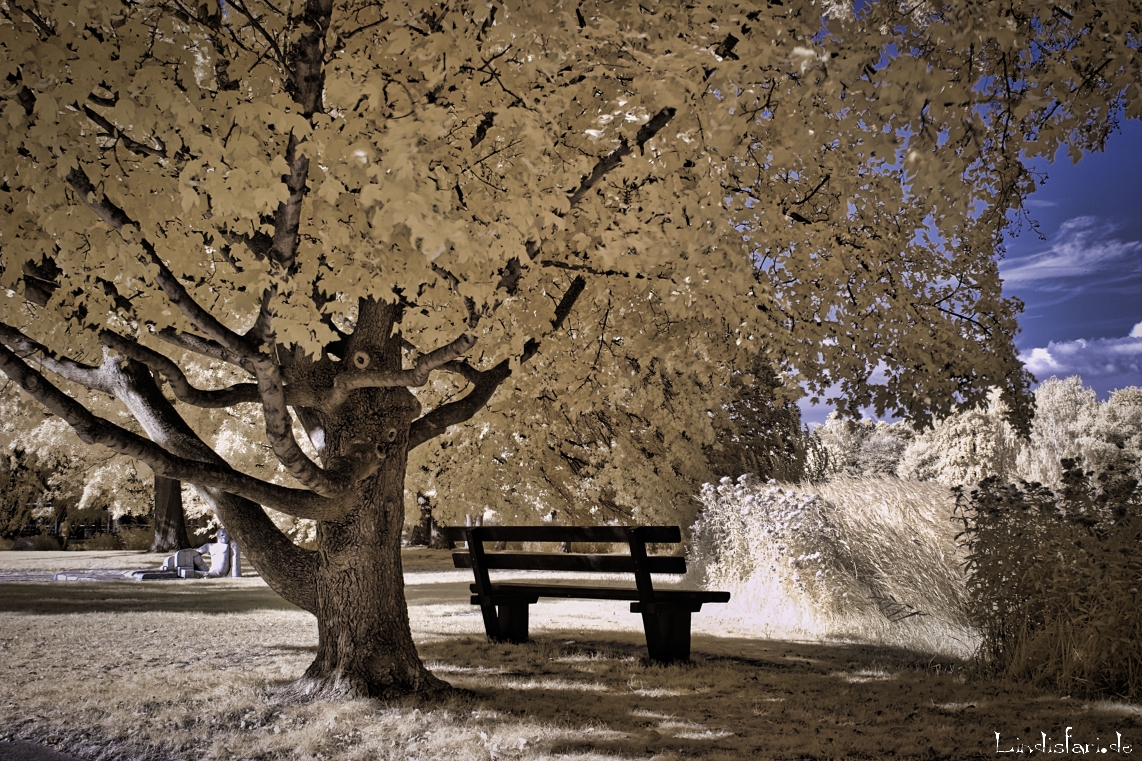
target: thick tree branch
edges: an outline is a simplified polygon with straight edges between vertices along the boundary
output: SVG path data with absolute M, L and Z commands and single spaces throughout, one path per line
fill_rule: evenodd
M 336 497 L 345 493 L 358 481 L 374 472 L 379 464 L 380 443 L 375 451 L 357 453 L 342 460 L 336 469 L 324 470 L 304 453 L 293 434 L 293 421 L 289 411 L 279 364 L 271 358 L 261 358 L 254 365 L 259 395 L 262 402 L 267 438 L 276 456 L 294 478 L 317 494 L 327 497 Z
M 274 523 L 259 504 L 211 487 L 194 486 L 200 495 L 210 504 L 223 523 L 236 537 L 264 580 L 283 597 L 313 613 L 317 613 L 315 576 L 317 553 L 297 547 Z M 127 364 L 120 376 L 119 398 L 143 425 L 150 439 L 175 455 L 225 466 L 225 461 L 192 430 L 164 396 L 155 381 L 152 373 L 140 365 Z
M 274 343 L 274 335 L 272 329 L 272 305 L 273 299 L 277 292 L 276 286 L 272 286 L 263 292 L 260 308 L 254 323 L 244 337 L 251 341 L 256 347 Z
M 157 269 L 155 280 L 172 304 L 177 308 L 200 330 L 235 354 L 251 359 L 256 355 L 256 351 L 238 334 L 226 327 L 198 303 L 193 298 L 160 258 L 153 246 L 147 239 L 141 238 L 139 242 L 145 254 L 144 264 L 154 265 Z M 81 201 L 118 232 L 126 238 L 132 236 L 123 229 L 132 226 L 137 231 L 138 227 L 124 211 L 105 197 L 100 197 L 95 187 L 83 170 L 77 166 L 68 171 L 67 180 Z
M 274 217 L 274 230 L 270 255 L 273 261 L 280 265 L 283 272 L 290 272 L 294 265 L 300 225 L 302 202 L 307 191 L 306 183 L 309 169 L 309 158 L 299 154 L 297 149 L 299 142 L 292 132 L 288 141 L 286 153 L 286 162 L 290 169 L 290 173 L 285 180 L 290 193 L 287 199 L 279 204 Z
M 434 262 L 432 265 L 433 272 L 442 277 L 448 282 L 453 293 L 459 294 L 459 285 L 460 281 L 458 277 L 448 270 Z M 468 314 L 468 323 L 469 329 L 475 329 L 479 322 L 481 316 L 476 307 L 474 300 L 469 296 L 465 296 L 464 301 L 465 307 Z
M 154 442 L 95 415 L 57 388 L 5 346 L 0 346 L 0 370 L 51 411 L 70 425 L 85 443 L 103 445 L 117 452 L 145 463 L 161 476 L 220 489 L 295 516 L 320 520 L 334 520 L 342 518 L 348 509 L 344 502 L 322 498 L 308 491 L 274 485 L 241 473 L 227 466 L 188 459 L 174 455 Z
M 165 328 L 152 334 L 157 338 L 185 350 L 222 361 L 242 368 L 252 375 L 254 371 L 253 365 L 247 358 L 234 354 L 218 343 L 203 337 L 169 328 Z
M 28 337 L 14 327 L 0 323 L 0 342 L 24 358 L 29 360 L 61 377 L 91 389 L 110 394 L 114 393 L 107 376 L 101 367 L 87 365 L 57 355 L 46 347 Z
M 409 434 L 409 451 L 414 448 L 444 433 L 448 427 L 466 422 L 484 407 L 498 388 L 511 374 L 510 364 L 506 359 L 487 371 L 476 370 L 465 362 L 453 361 L 443 363 L 439 368 L 460 374 L 472 384 L 473 389 L 463 398 L 437 407 L 413 422 Z M 585 289 L 586 281 L 582 276 L 576 276 L 557 305 L 552 323 L 552 331 L 560 329 L 578 299 Z M 540 345 L 538 340 L 532 339 L 526 342 L 519 363 L 524 364 L 538 352 Z
M 511 374 L 509 360 L 504 360 L 489 370 L 479 372 L 472 389 L 466 396 L 458 400 L 441 405 L 413 422 L 410 428 L 408 443 L 408 451 L 444 433 L 448 427 L 466 422 L 484 407 L 498 388 Z
M 559 330 L 569 314 L 575 303 L 585 289 L 586 281 L 583 276 L 577 275 L 567 289 L 556 308 L 555 312 L 555 316 L 552 322 L 552 330 Z
M 11 5 L 33 23 L 42 37 L 46 39 L 55 35 L 54 29 L 38 14 L 28 9 L 19 6 L 14 3 Z
M 298 25 L 299 34 L 287 50 L 288 60 L 281 57 L 281 52 L 271 38 L 262 31 L 273 46 L 288 73 L 286 88 L 295 103 L 300 107 L 301 115 L 308 119 L 323 110 L 322 96 L 325 83 L 325 42 L 332 14 L 333 0 L 307 0 Z M 293 269 L 296 257 L 302 203 L 307 190 L 306 184 L 309 168 L 309 159 L 298 150 L 301 141 L 291 132 L 287 145 L 285 159 L 290 171 L 286 179 L 289 197 L 278 205 L 275 215 L 271 258 L 287 273 Z M 245 12 L 244 6 L 235 6 L 257 27 L 257 22 L 252 14 Z
M 413 368 L 407 370 L 370 372 L 364 371 L 351 371 L 340 374 L 334 379 L 334 387 L 328 403 L 335 408 L 343 404 L 351 391 L 364 388 L 403 387 L 422 387 L 428 380 L 432 371 L 459 358 L 476 344 L 476 337 L 470 334 L 463 334 L 458 338 L 446 345 L 421 356 L 417 359 Z
M 574 208 L 603 178 L 608 173 L 619 166 L 625 156 L 631 153 L 631 148 L 626 138 L 622 138 L 619 147 L 598 161 L 590 174 L 582 179 L 580 187 L 568 194 L 569 207 Z M 636 135 L 636 143 L 641 153 L 645 151 L 644 145 L 662 130 L 677 111 L 671 107 L 665 107 L 639 129 Z M 511 276 L 510 263 L 508 270 L 499 284 L 507 289 L 510 295 L 518 285 L 519 276 Z M 541 242 L 530 240 L 526 244 L 526 251 L 530 261 L 534 261 L 540 254 L 542 250 Z
M 136 154 L 160 157 L 166 157 L 165 147 L 155 148 L 139 142 L 131 138 L 122 130 L 105 117 L 97 112 L 89 106 L 84 105 L 82 109 L 87 118 L 123 144 L 127 149 Z M 160 145 L 161 142 L 155 139 Z
M 100 342 L 134 361 L 138 362 L 161 374 L 168 382 L 177 399 L 182 402 L 196 407 L 213 409 L 224 408 L 243 403 L 260 402 L 256 384 L 250 383 L 237 384 L 224 389 L 214 390 L 201 390 L 190 384 L 180 367 L 172 360 L 158 352 L 144 346 L 133 340 L 104 329 L 100 334 Z
M 452 361 L 442 364 L 439 369 L 445 371 L 461 375 L 469 382 L 473 384 L 477 383 L 481 375 L 481 371 L 471 366 L 465 361 Z

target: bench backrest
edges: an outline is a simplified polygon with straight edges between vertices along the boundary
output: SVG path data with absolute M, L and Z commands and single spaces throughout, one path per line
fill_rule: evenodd
M 459 568 L 472 568 L 477 586 L 482 593 L 489 586 L 488 570 L 509 570 L 580 571 L 587 572 L 628 573 L 634 574 L 637 589 L 648 601 L 654 595 L 651 574 L 681 574 L 686 572 L 685 558 L 680 556 L 647 556 L 646 544 L 676 544 L 681 542 L 681 532 L 678 526 L 541 526 L 446 527 L 444 531 L 454 541 L 466 541 L 469 551 L 453 553 L 454 565 Z M 510 552 L 484 552 L 484 542 L 626 543 L 630 551 L 629 555 L 606 554 Z

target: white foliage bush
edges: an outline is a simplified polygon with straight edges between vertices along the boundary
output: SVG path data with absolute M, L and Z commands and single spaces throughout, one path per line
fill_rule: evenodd
M 810 552 L 802 538 L 809 536 L 837 538 L 836 528 L 829 523 L 818 496 L 771 484 L 761 484 L 748 474 L 736 480 L 724 477 L 718 485 L 704 484 L 700 494 L 702 508 L 692 530 L 693 553 L 692 572 L 701 576 L 701 583 L 708 588 L 731 589 L 734 610 L 748 612 L 748 616 L 768 623 L 783 632 L 804 633 L 818 631 L 822 626 L 816 614 L 818 601 L 824 596 L 828 587 L 827 574 L 819 552 Z
M 855 639 L 961 656 L 970 655 L 978 639 L 966 622 L 963 559 L 955 543 L 954 501 L 950 490 L 938 484 L 923 484 L 891 478 L 839 479 L 812 487 L 814 492 L 775 483 L 762 483 L 748 476 L 703 486 L 699 516 L 692 530 L 691 582 L 712 589 L 727 589 L 732 595 L 729 605 L 709 606 L 710 612 L 770 637 Z
M 1009 480 L 1015 472 L 1019 444 L 1016 431 L 1006 420 L 1008 409 L 1000 397 L 1000 393 L 996 388 L 989 396 L 987 408 L 958 411 L 946 418 L 936 422 L 933 428 L 916 437 L 903 453 L 896 471 L 901 478 L 923 481 L 936 481 L 947 486 L 971 486 L 991 476 Z
M 855 477 L 891 474 L 896 471 L 898 462 L 916 433 L 904 422 L 889 423 L 866 418 L 859 421 L 843 418 L 838 412 L 832 412 L 823 424 L 814 429 L 812 436 L 817 446 L 810 448 L 808 470 L 825 477 Z
M 1084 386 L 1080 377 L 1072 376 L 1063 380 L 1053 377 L 1043 382 L 1035 392 L 1035 417 L 1030 438 L 1019 451 L 1016 467 L 1018 477 L 1028 482 L 1037 482 L 1056 490 L 1061 486 L 1061 460 L 1067 458 L 1079 461 L 1084 471 L 1102 474 L 1112 467 L 1142 480 L 1142 388 L 1135 386 L 1114 391 L 1106 402 L 1099 403 L 1094 390 Z

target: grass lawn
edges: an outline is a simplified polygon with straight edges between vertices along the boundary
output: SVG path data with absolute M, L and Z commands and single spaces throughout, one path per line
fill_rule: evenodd
M 436 673 L 469 694 L 443 704 L 362 702 L 284 702 L 281 688 L 299 676 L 314 656 L 317 632 L 314 619 L 277 597 L 258 577 L 176 582 L 0 582 L 0 738 L 38 741 L 90 761 L 202 759 L 826 759 L 987 759 L 1010 747 L 1068 736 L 1095 751 L 1121 738 L 1142 754 L 1142 710 L 1137 706 L 1082 701 L 998 682 L 969 680 L 965 663 L 896 649 L 840 643 L 769 640 L 704 612 L 695 616 L 692 665 L 664 667 L 647 665 L 639 618 L 619 602 L 543 601 L 531 610 L 533 642 L 519 647 L 486 643 L 478 613 L 467 602 L 468 573 L 451 569 L 447 553 L 416 550 L 406 552 L 406 585 L 413 631 L 422 656 Z M 45 553 L 0 552 L 0 574 L 156 566 L 157 556 L 121 552 Z

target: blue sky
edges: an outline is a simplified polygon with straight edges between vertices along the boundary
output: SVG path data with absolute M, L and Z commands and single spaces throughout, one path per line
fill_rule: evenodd
M 1025 303 L 1016 344 L 1022 359 L 1038 380 L 1078 375 L 1104 399 L 1112 389 L 1142 384 L 1142 121 L 1132 119 L 1111 136 L 1104 152 L 1087 155 L 1076 165 L 1063 155 L 1053 165 L 1041 164 L 1035 168 L 1048 176 L 1026 203 L 1033 219 L 1039 223 L 1039 235 L 1027 228 L 1007 242 L 1007 252 L 1000 265 L 1005 294 L 1020 298 Z M 803 422 L 810 425 L 823 422 L 831 408 L 802 403 Z

